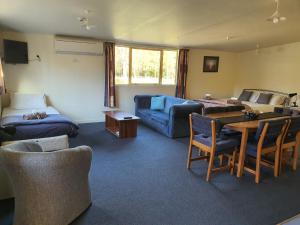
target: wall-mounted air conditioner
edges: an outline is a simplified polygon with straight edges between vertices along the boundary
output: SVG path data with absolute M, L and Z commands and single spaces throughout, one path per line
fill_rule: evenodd
M 68 54 L 93 55 L 103 55 L 103 42 L 100 41 L 95 39 L 72 37 L 55 35 L 54 46 L 56 54 L 57 53 Z

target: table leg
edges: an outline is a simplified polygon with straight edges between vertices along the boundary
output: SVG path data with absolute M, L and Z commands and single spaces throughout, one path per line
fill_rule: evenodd
M 241 177 L 243 173 L 244 163 L 246 151 L 248 138 L 248 129 L 246 128 L 244 128 L 242 132 L 242 136 L 240 149 L 239 156 L 238 168 L 237 177 Z

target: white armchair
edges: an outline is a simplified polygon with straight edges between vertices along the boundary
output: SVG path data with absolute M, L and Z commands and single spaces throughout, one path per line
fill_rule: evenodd
M 43 144 L 38 144 L 34 142 L 23 141 L 3 146 L 0 152 L 0 160 L 4 169 L 8 175 L 12 185 L 15 198 L 15 208 L 14 225 L 65 225 L 70 223 L 84 211 L 88 208 L 91 203 L 91 197 L 88 179 L 92 156 L 92 151 L 90 147 L 86 146 L 81 146 L 74 148 L 68 148 L 49 152 L 51 149 L 43 149 Z M 44 143 L 44 147 L 49 145 Z

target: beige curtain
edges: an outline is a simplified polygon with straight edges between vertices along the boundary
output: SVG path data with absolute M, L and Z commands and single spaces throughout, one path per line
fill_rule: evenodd
M 3 71 L 1 57 L 0 60 L 0 95 L 1 95 L 5 94 L 5 90 L 4 79 L 4 75 Z

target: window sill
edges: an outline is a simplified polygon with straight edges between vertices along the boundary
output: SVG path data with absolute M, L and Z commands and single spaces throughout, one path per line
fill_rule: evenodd
M 118 86 L 116 87 L 121 86 L 121 87 L 124 86 L 168 86 L 172 87 L 173 85 L 175 88 L 176 84 L 117 84 L 114 86 Z

